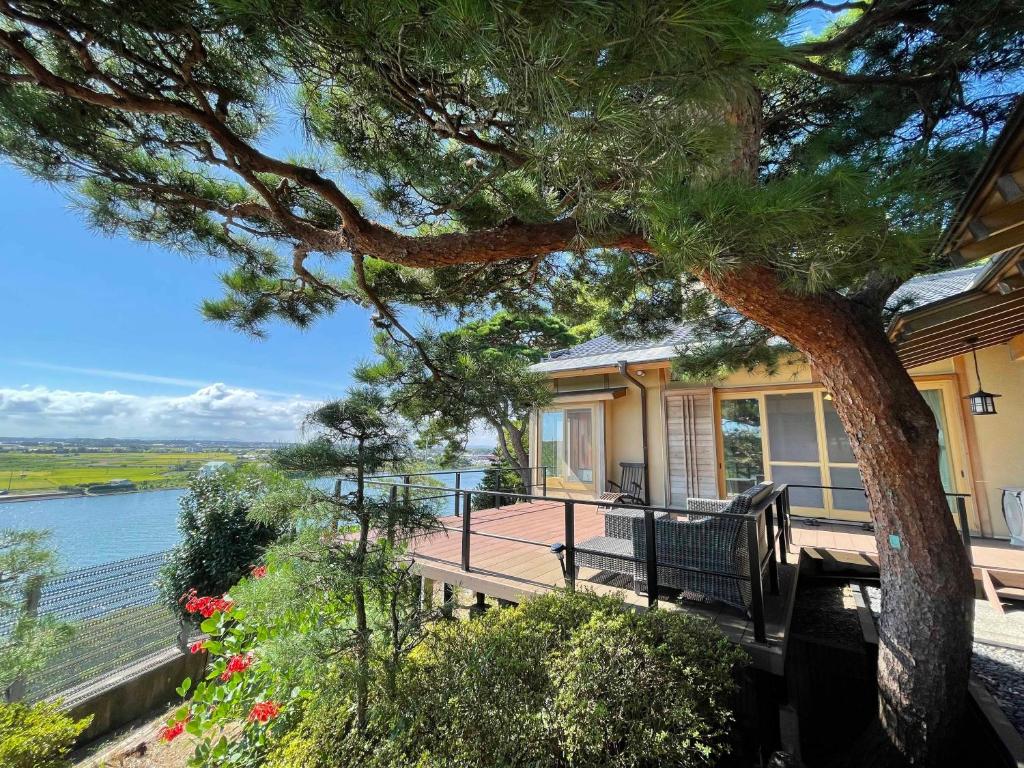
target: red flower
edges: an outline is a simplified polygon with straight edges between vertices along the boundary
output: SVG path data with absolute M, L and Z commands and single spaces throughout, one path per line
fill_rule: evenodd
M 234 603 L 225 597 L 217 598 L 210 596 L 198 596 L 194 589 L 181 598 L 186 601 L 184 607 L 186 612 L 194 614 L 198 613 L 204 618 L 208 618 L 217 612 L 225 613 L 230 611 Z
M 251 573 L 251 577 L 254 579 L 260 579 L 264 578 L 267 574 L 267 565 L 261 565 L 252 568 Z
M 223 681 L 227 681 L 236 673 L 245 671 L 252 663 L 252 653 L 245 654 L 236 654 L 229 660 L 224 672 L 221 674 L 220 679 Z
M 188 721 L 190 720 L 190 715 L 182 720 L 177 721 L 163 728 L 160 733 L 160 739 L 165 742 L 169 743 L 182 734 Z
M 189 650 L 191 654 L 198 654 L 204 650 L 205 646 L 203 641 L 197 641 L 189 646 Z
M 259 722 L 263 725 L 280 714 L 280 707 L 274 701 L 256 702 L 251 709 L 248 718 L 249 722 Z

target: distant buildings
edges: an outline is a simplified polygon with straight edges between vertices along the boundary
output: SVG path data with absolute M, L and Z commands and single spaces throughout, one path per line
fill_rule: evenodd
M 229 462 L 225 461 L 208 461 L 201 466 L 198 472 L 199 476 L 209 476 L 230 468 Z

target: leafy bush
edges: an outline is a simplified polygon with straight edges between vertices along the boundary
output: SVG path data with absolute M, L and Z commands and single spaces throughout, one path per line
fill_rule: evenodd
M 178 525 L 182 533 L 182 542 L 175 547 L 161 578 L 161 588 L 166 600 L 185 616 L 181 598 L 192 589 L 203 595 L 221 595 L 246 575 L 268 546 L 283 533 L 285 527 L 252 520 L 249 514 L 255 502 L 272 488 L 283 481 L 280 475 L 248 465 L 240 468 L 194 477 L 181 501 Z
M 631 766 L 708 766 L 729 750 L 730 702 L 735 689 L 734 672 L 744 655 L 708 621 L 687 614 L 659 611 L 637 614 L 616 598 L 579 593 L 551 595 L 533 599 L 514 609 L 492 612 L 477 621 L 440 625 L 410 657 L 401 700 L 397 702 L 393 725 L 404 731 L 409 762 L 459 766 L 570 765 L 616 768 Z
M 54 703 L 41 702 L 33 705 L 0 703 L 0 768 L 56 768 L 67 764 L 65 757 L 70 750 L 75 740 L 89 725 L 91 717 L 76 721 L 66 716 Z
M 485 493 L 479 491 L 502 491 L 514 493 L 526 493 L 527 489 L 523 483 L 524 477 L 521 471 L 512 467 L 505 458 L 492 462 L 490 467 L 484 471 L 476 493 L 472 496 L 474 509 L 488 509 L 497 506 L 500 498 L 496 495 Z M 514 498 L 502 497 L 500 503 L 507 504 L 516 503 Z M 536 489 L 532 492 L 540 493 L 540 489 Z
M 735 686 L 733 672 L 741 653 L 709 622 L 686 614 L 658 611 L 641 614 L 623 612 L 595 616 L 575 633 L 565 649 L 550 660 L 553 688 L 552 719 L 562 750 L 570 764 L 622 768 L 633 766 L 711 766 L 729 743 L 730 699 Z
M 16 679 L 26 677 L 42 669 L 49 660 L 65 646 L 72 636 L 72 626 L 51 616 L 36 617 L 30 615 L 24 610 L 26 592 L 33 587 L 38 588 L 55 571 L 56 555 L 46 546 L 49 533 L 45 531 L 21 530 L 0 530 L 0 615 L 7 626 L 0 636 L 0 690 L 6 690 Z

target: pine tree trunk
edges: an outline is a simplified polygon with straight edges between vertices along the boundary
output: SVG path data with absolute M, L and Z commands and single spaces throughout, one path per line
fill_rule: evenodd
M 934 417 L 884 334 L 878 313 L 836 294 L 799 296 L 787 293 L 767 268 L 742 268 L 726 275 L 704 277 L 709 288 L 730 305 L 789 341 L 807 357 L 830 395 L 851 443 L 868 496 L 879 554 L 883 600 L 881 619 L 878 677 L 880 723 L 889 742 L 909 763 L 935 765 L 956 732 L 965 705 L 973 629 L 973 583 L 969 563 L 944 495 L 939 472 L 937 432 Z

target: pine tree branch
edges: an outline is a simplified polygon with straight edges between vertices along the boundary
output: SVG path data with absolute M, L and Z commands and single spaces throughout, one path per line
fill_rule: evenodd
M 902 2 L 873 2 L 860 17 L 833 36 L 824 40 L 798 44 L 787 48 L 790 52 L 807 56 L 819 56 L 833 54 L 851 49 L 864 42 L 874 31 L 887 24 L 897 20 L 904 14 L 920 4 L 920 0 L 902 0 Z
M 32 85 L 70 99 L 101 108 L 138 114 L 177 117 L 203 129 L 223 151 L 228 162 L 262 195 L 283 228 L 311 249 L 330 253 L 345 250 L 404 265 L 427 268 L 468 263 L 488 263 L 543 256 L 577 247 L 580 241 L 578 226 L 572 219 L 541 223 L 510 222 L 498 227 L 471 233 L 449 233 L 432 236 L 407 236 L 366 219 L 351 200 L 330 180 L 311 168 L 273 158 L 256 149 L 230 129 L 216 108 L 200 107 L 180 99 L 136 92 L 120 86 L 116 92 L 100 91 L 53 73 L 27 49 L 18 33 L 0 29 L 0 49 L 7 51 L 32 79 Z M 338 212 L 343 224 L 341 231 L 326 230 L 302 221 L 285 209 L 255 175 L 263 172 L 283 177 L 319 195 Z M 592 245 L 647 250 L 649 246 L 640 234 L 612 231 L 593 237 Z M 0 7 L 0 14 L 9 15 L 7 3 Z M 5 75 L 7 82 L 17 76 Z M 28 81 L 17 78 L 22 86 Z
M 851 85 L 873 85 L 911 88 L 933 82 L 944 76 L 942 72 L 932 72 L 920 75 L 874 75 L 842 72 L 819 64 L 809 59 L 796 59 L 792 62 L 800 69 L 840 84 Z

